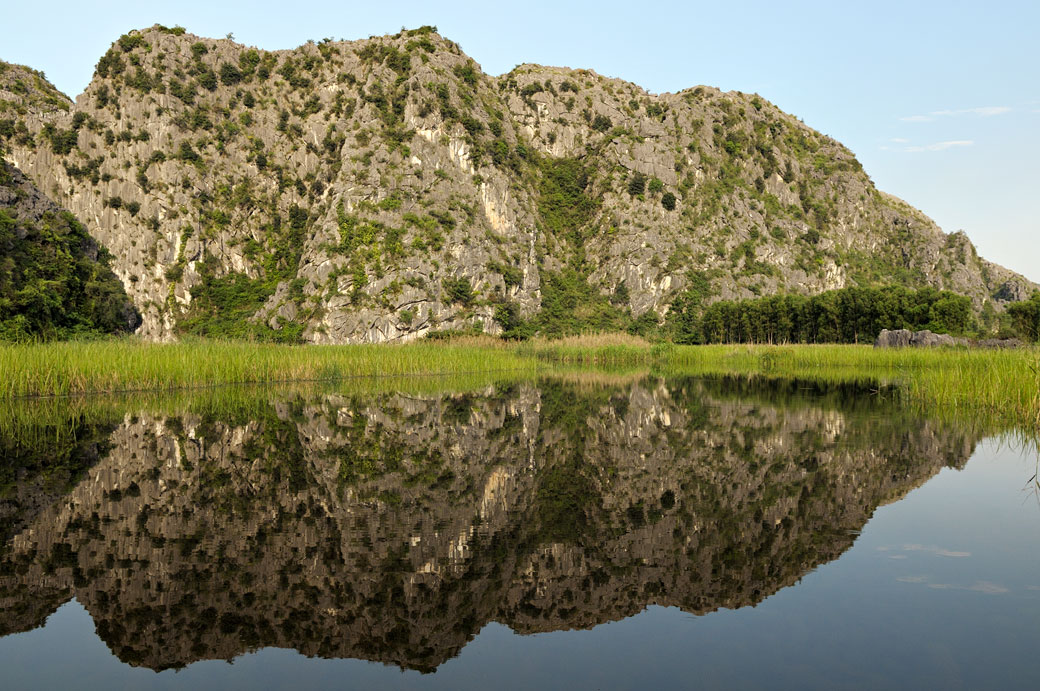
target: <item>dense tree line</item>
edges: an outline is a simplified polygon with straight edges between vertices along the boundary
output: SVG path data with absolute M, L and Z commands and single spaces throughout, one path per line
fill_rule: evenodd
M 882 329 L 928 329 L 938 333 L 963 334 L 973 326 L 972 306 L 969 298 L 929 287 L 915 290 L 897 286 L 871 288 L 850 287 L 813 296 L 781 295 L 735 301 L 719 301 L 700 311 L 696 301 L 677 300 L 670 314 L 676 341 L 680 343 L 843 343 L 872 342 Z
M 1033 342 L 1040 342 L 1040 292 L 1035 292 L 1029 300 L 1010 304 L 1007 311 L 1014 329 L 1026 339 Z

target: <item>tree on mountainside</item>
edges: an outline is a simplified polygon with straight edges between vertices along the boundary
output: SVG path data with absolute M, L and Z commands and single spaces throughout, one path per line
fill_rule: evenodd
M 1029 300 L 1013 303 L 1008 306 L 1007 312 L 1015 329 L 1026 339 L 1032 342 L 1040 342 L 1040 292 L 1035 292 Z
M 107 252 L 97 252 L 97 260 L 90 259 L 90 248 L 95 246 L 84 228 L 70 213 L 47 214 L 38 222 L 22 219 L 0 207 L 0 340 L 15 341 L 59 339 L 80 336 L 129 331 L 137 324 L 137 317 L 119 282 L 109 269 Z

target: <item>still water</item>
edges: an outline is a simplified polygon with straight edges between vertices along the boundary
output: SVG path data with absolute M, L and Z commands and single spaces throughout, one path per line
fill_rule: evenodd
M 869 387 L 826 387 L 805 382 L 603 375 L 500 383 L 459 391 L 237 391 L 194 399 L 71 403 L 4 411 L 0 449 L 0 685 L 4 688 L 809 688 L 1038 688 L 1040 676 L 1040 499 L 1035 481 L 1037 454 L 1027 435 L 987 430 L 904 409 Z

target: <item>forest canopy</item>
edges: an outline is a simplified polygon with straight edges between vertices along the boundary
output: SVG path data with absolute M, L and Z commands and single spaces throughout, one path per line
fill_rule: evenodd
M 27 183 L 9 167 L 4 166 L 0 173 L 0 257 L 0 341 L 54 340 L 131 331 L 139 322 L 139 317 L 118 279 L 109 267 L 110 256 L 89 235 L 85 228 L 72 214 L 46 202 L 35 188 Z M 35 207 L 39 205 L 50 206 L 39 217 L 19 212 L 20 206 Z
M 715 302 L 699 313 L 699 305 L 677 299 L 669 316 L 677 343 L 871 343 L 882 329 L 928 329 L 937 333 L 964 334 L 973 327 L 972 303 L 967 297 L 929 287 L 915 290 L 899 286 L 881 287 L 849 287 L 812 296 L 780 295 L 744 300 Z

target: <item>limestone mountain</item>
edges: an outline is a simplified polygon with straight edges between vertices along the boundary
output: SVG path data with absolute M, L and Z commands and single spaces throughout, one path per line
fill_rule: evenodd
M 153 339 L 192 333 L 325 342 L 406 340 L 437 330 L 479 328 L 494 332 L 526 317 L 545 333 L 663 321 L 677 296 L 698 303 L 781 292 L 814 293 L 850 285 L 932 286 L 969 295 L 982 314 L 1027 296 L 1036 287 L 1020 275 L 981 259 L 964 233 L 945 234 L 921 212 L 877 190 L 850 151 L 757 96 L 699 87 L 661 96 L 590 71 L 525 65 L 497 78 L 487 75 L 453 43 L 429 27 L 353 42 L 312 42 L 293 50 L 267 51 L 158 26 L 122 36 L 99 61 L 92 83 L 72 104 L 37 74 L 11 65 L 0 71 L 0 133 L 11 160 L 43 189 L 75 213 L 115 256 L 113 267 L 144 316 L 142 332 Z

